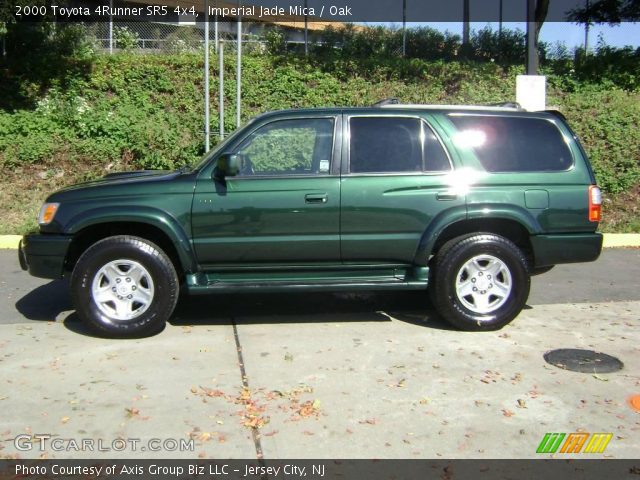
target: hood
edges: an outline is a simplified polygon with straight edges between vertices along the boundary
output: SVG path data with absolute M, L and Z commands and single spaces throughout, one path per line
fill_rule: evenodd
M 64 188 L 57 193 L 67 192 L 80 189 L 104 186 L 112 186 L 131 183 L 140 183 L 150 181 L 157 181 L 170 180 L 180 175 L 182 171 L 152 170 L 140 170 L 138 171 L 122 172 L 110 173 L 99 179 L 78 183 Z
M 149 170 L 108 174 L 100 179 L 74 184 L 57 191 L 49 196 L 46 201 L 51 202 L 83 201 L 90 198 L 117 195 L 126 195 L 146 193 L 160 193 L 165 189 L 164 184 L 187 174 L 181 170 L 173 171 Z

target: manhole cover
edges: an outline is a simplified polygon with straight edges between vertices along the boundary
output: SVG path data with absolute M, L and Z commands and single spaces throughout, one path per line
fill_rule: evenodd
M 574 349 L 557 349 L 545 353 L 544 358 L 546 362 L 559 368 L 582 373 L 609 373 L 621 370 L 624 366 L 622 362 L 615 357 L 602 353 L 590 350 Z

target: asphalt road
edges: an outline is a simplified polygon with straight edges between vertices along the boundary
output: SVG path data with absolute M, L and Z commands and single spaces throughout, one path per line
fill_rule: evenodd
M 321 312 L 333 314 L 336 320 L 353 318 L 353 314 L 389 310 L 414 314 L 422 311 L 426 314 L 431 310 L 425 295 L 419 292 L 398 293 L 342 293 L 338 294 L 324 293 L 288 293 L 264 295 L 256 294 L 182 298 L 179 304 L 174 322 L 181 324 L 203 321 L 217 323 L 229 322 L 231 317 L 251 315 L 258 323 L 261 317 L 267 318 L 280 314 L 296 317 L 293 321 L 306 322 L 306 315 Z M 560 265 L 545 274 L 533 277 L 531 293 L 528 302 L 529 306 L 556 304 L 595 303 L 640 300 L 640 249 L 611 249 L 605 251 L 595 263 Z M 0 324 L 10 324 L 37 321 L 51 321 L 66 315 L 73 309 L 70 303 L 67 283 L 63 280 L 53 281 L 34 278 L 19 268 L 16 250 L 0 250 Z
M 547 432 L 611 432 L 612 438 L 606 452 L 591 457 L 636 459 L 640 446 L 640 415 L 631 408 L 627 400 L 640 392 L 640 250 L 607 250 L 596 263 L 560 266 L 534 279 L 529 305 L 513 323 L 497 332 L 475 333 L 453 331 L 432 311 L 423 292 L 253 295 L 222 295 L 182 299 L 170 324 L 158 335 L 144 339 L 116 340 L 98 338 L 85 329 L 71 308 L 66 282 L 34 279 L 19 269 L 15 250 L 0 253 L 0 458 L 306 458 L 540 458 L 535 449 Z M 625 366 L 614 373 L 577 373 L 546 364 L 544 353 L 558 348 L 587 349 L 616 356 Z M 117 439 L 139 439 L 142 450 L 54 450 L 52 446 L 19 450 L 15 438 L 24 435 L 50 435 L 65 441 L 101 440 L 108 446 Z M 193 450 L 143 450 L 154 439 L 194 440 Z

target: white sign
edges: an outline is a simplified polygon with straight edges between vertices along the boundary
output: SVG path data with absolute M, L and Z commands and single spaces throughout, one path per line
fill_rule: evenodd
M 545 110 L 546 106 L 546 76 L 524 75 L 518 75 L 516 81 L 516 102 L 520 104 L 526 111 L 538 111 Z

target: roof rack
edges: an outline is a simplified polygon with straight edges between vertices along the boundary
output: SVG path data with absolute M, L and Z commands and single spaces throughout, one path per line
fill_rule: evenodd
M 385 104 L 380 106 L 380 108 L 395 108 L 421 110 L 459 110 L 482 111 L 522 111 L 522 108 L 511 106 L 480 105 L 435 105 L 413 104 Z
M 400 101 L 398 98 L 394 97 L 391 97 L 384 99 L 377 102 L 371 105 L 372 108 L 376 108 L 383 107 L 389 105 L 400 105 Z
M 444 109 L 469 110 L 509 111 L 523 111 L 523 109 L 519 103 L 510 101 L 494 103 L 483 105 L 439 105 L 417 104 L 403 104 L 397 97 L 388 97 L 390 98 L 383 99 L 370 106 L 373 108 L 391 108 L 414 109 L 440 110 Z
M 494 103 L 487 104 L 487 106 L 495 107 L 510 108 L 515 109 L 522 110 L 522 106 L 517 102 L 513 102 L 507 101 L 506 102 L 502 102 Z

